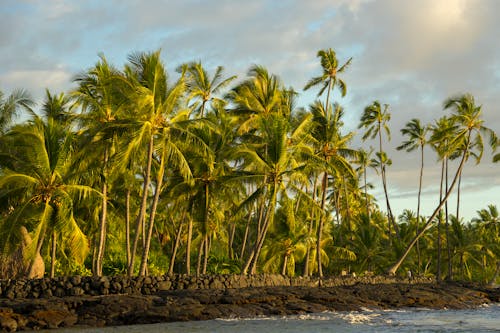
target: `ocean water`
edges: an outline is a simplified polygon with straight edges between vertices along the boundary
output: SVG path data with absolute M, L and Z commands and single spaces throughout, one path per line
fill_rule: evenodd
M 113 333 L 117 332 L 132 333 L 172 333 L 176 332 L 189 333 L 205 333 L 209 332 L 226 333 L 240 332 L 253 333 L 281 332 L 292 333 L 321 332 L 426 332 L 500 332 L 500 303 L 467 310 L 437 310 L 423 309 L 389 310 L 368 310 L 349 312 L 328 312 L 313 314 L 278 317 L 262 317 L 243 319 L 219 319 L 206 321 L 188 322 L 179 322 L 159 324 L 95 328 L 77 328 L 52 330 L 47 332 Z

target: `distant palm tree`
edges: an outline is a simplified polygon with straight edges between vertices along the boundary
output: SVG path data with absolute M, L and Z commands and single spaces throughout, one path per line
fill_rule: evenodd
M 95 160 L 99 160 L 101 164 L 97 167 L 100 171 L 97 180 L 101 187 L 102 197 L 98 237 L 96 243 L 97 249 L 96 260 L 93 266 L 95 275 L 101 276 L 105 249 L 108 212 L 108 190 L 110 183 L 110 170 L 112 166 L 111 160 L 113 156 L 111 152 L 115 151 L 118 140 L 118 136 L 123 130 L 113 126 L 119 118 L 123 117 L 126 109 L 127 99 L 123 97 L 124 75 L 109 63 L 102 54 L 99 61 L 87 71 L 76 76 L 73 80 L 79 85 L 71 94 L 82 110 L 82 114 L 78 118 L 82 131 L 82 158 L 89 160 L 89 156 L 94 156 Z
M 482 113 L 481 106 L 477 106 L 472 95 L 467 94 L 452 98 L 445 101 L 445 109 L 452 109 L 454 113 L 450 116 L 457 123 L 457 136 L 450 141 L 450 147 L 454 147 L 461 150 L 461 159 L 454 177 L 446 193 L 430 217 L 429 217 L 420 233 L 410 242 L 402 256 L 388 269 L 388 273 L 394 275 L 419 238 L 420 238 L 432 222 L 448 199 L 458 180 L 467 159 L 470 155 L 470 150 L 473 149 L 477 150 L 476 154 L 476 162 L 479 162 L 483 152 L 483 134 L 488 135 L 489 139 L 490 145 L 494 147 L 498 139 L 493 131 L 483 125 Z
M 352 132 L 345 135 L 341 134 L 343 109 L 337 104 L 334 111 L 325 108 L 321 102 L 317 101 L 309 107 L 313 117 L 314 129 L 311 133 L 315 150 L 315 158 L 318 169 L 323 173 L 321 185 L 321 201 L 320 205 L 322 212 L 319 217 L 316 242 L 316 252 L 320 253 L 325 215 L 326 196 L 328 191 L 328 180 L 330 175 L 336 175 L 354 177 L 354 172 L 349 162 L 348 158 L 356 156 L 356 151 L 347 146 L 354 134 Z M 319 277 L 323 277 L 321 261 L 321 256 L 317 256 Z
M 188 99 L 194 99 L 201 100 L 201 104 L 199 107 L 199 115 L 202 119 L 204 117 L 207 104 L 213 100 L 222 101 L 222 100 L 213 95 L 220 92 L 224 88 L 228 86 L 237 76 L 233 76 L 224 79 L 222 75 L 223 70 L 223 66 L 218 66 L 215 71 L 214 76 L 211 78 L 200 62 L 191 62 L 180 67 L 179 70 L 186 72 L 186 83 L 188 94 Z
M 20 108 L 32 113 L 32 109 L 35 105 L 30 95 L 27 91 L 23 90 L 16 90 L 6 97 L 2 91 L 0 91 L 0 134 L 2 134 L 9 129 L 12 124 L 14 120 L 18 115 Z
M 321 96 L 327 89 L 327 95 L 325 103 L 325 108 L 329 108 L 330 100 L 330 93 L 337 85 L 341 92 L 343 98 L 346 94 L 347 88 L 345 82 L 340 78 L 337 75 L 344 72 L 351 63 L 352 58 L 349 58 L 343 65 L 339 65 L 339 63 L 334 50 L 330 49 L 318 51 L 317 56 L 319 58 L 322 69 L 322 75 L 315 77 L 308 81 L 303 90 L 307 90 L 312 87 L 320 85 L 321 87 L 318 96 Z
M 418 234 L 419 230 L 418 227 L 418 223 L 420 220 L 421 195 L 424 164 L 424 148 L 427 143 L 427 135 L 429 131 L 429 126 L 422 126 L 419 119 L 414 118 L 404 126 L 406 127 L 400 130 L 402 134 L 408 136 L 408 139 L 401 144 L 401 145 L 397 147 L 397 150 L 405 150 L 409 152 L 419 149 L 420 151 L 421 163 L 419 179 L 419 184 L 417 204 L 417 215 L 416 219 L 417 223 L 416 233 Z M 420 273 L 421 262 L 419 244 L 418 240 L 416 245 L 418 260 L 418 269 Z
M 389 221 L 389 237 L 391 237 L 391 225 L 397 233 L 397 228 L 390 204 L 388 194 L 386 174 L 386 165 L 387 157 L 383 149 L 382 140 L 382 132 L 385 132 L 390 141 L 390 130 L 388 126 L 388 123 L 391 117 L 390 113 L 388 111 L 388 106 L 386 103 L 383 108 L 379 101 L 374 101 L 373 103 L 365 108 L 360 121 L 358 128 L 365 128 L 365 132 L 362 138 L 364 140 L 369 138 L 373 139 L 378 136 L 379 146 L 378 154 L 380 163 L 379 166 L 380 174 L 382 179 L 382 183 L 384 191 L 388 217 Z

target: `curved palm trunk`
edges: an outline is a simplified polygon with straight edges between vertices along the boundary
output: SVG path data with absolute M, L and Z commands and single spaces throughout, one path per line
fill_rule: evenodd
M 107 174 L 109 155 L 109 150 L 107 144 L 104 151 L 103 164 L 103 170 L 104 178 L 102 186 L 102 207 L 100 223 L 99 232 L 99 236 L 97 252 L 96 265 L 96 270 L 94 273 L 98 276 L 102 276 L 102 269 L 106 238 L 107 210 L 108 191 L 107 180 Z
M 324 171 L 322 182 L 322 187 L 321 208 L 322 214 L 320 215 L 317 232 L 316 254 L 318 267 L 318 274 L 320 278 L 323 277 L 322 265 L 321 254 L 321 244 L 323 229 L 324 222 L 324 218 L 326 214 L 324 211 L 326 199 L 326 194 L 328 179 L 328 173 Z
M 128 276 L 132 276 L 134 269 L 135 257 L 139 240 L 141 233 L 141 227 L 145 218 L 146 212 L 147 200 L 150 183 L 151 169 L 153 156 L 154 144 L 154 138 L 152 135 L 149 140 L 148 149 L 147 164 L 146 169 L 146 173 L 144 179 L 143 188 L 143 192 L 140 209 L 136 221 L 136 228 L 131 253 L 130 263 L 128 269 Z
M 245 275 L 249 269 L 251 275 L 255 274 L 256 272 L 258 260 L 268 231 L 270 224 L 272 223 L 277 196 L 277 192 L 278 184 L 274 182 L 274 186 L 271 198 L 265 214 L 264 222 L 262 227 L 261 232 L 258 236 L 254 249 L 243 271 Z
M 398 259 L 396 263 L 391 266 L 386 272 L 390 275 L 394 275 L 400 266 L 406 258 L 417 241 L 424 233 L 428 228 L 443 206 L 447 201 L 455 185 L 458 181 L 459 175 L 463 168 L 466 160 L 467 151 L 468 147 L 464 151 L 459 166 L 452 182 L 445 195 L 443 199 L 440 200 L 438 207 L 434 210 L 433 214 L 429 217 L 424 226 L 418 234 L 414 237 L 405 250 L 402 256 Z M 470 137 L 470 131 L 469 133 L 469 139 Z M 466 141 L 469 142 L 469 140 Z
M 247 240 L 248 238 L 251 220 L 252 219 L 252 215 L 251 212 L 249 212 L 246 226 L 242 244 L 241 249 L 240 256 L 240 260 L 243 260 L 245 252 Z
M 175 264 L 176 255 L 180 244 L 180 240 L 182 233 L 183 226 L 183 222 L 181 220 L 178 230 L 176 234 L 174 245 L 172 252 L 171 258 L 170 259 L 168 271 L 168 275 L 173 275 L 173 271 Z
M 154 224 L 159 198 L 161 192 L 161 188 L 163 184 L 163 180 L 165 164 L 165 152 L 162 152 L 159 169 L 157 175 L 155 191 L 148 222 L 148 229 L 146 234 L 145 243 L 141 260 L 140 271 L 141 276 L 146 274 L 147 262 L 148 260 L 151 241 Z
M 388 217 L 388 228 L 389 244 L 392 245 L 392 235 L 391 226 L 394 226 L 395 231 L 397 236 L 398 234 L 397 229 L 390 204 L 388 194 L 386 178 L 386 173 L 385 164 L 382 157 L 383 150 L 382 149 L 382 142 L 381 121 L 378 122 L 379 145 L 380 163 L 381 161 L 380 169 L 382 181 L 386 204 Z

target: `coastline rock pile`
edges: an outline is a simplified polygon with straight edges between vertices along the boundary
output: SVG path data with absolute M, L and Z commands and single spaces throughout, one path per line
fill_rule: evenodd
M 293 286 L 316 287 L 320 285 L 320 279 L 313 277 L 298 277 L 292 278 L 281 275 L 264 274 L 251 276 L 233 275 L 203 275 L 198 277 L 185 275 L 133 277 L 122 276 L 102 277 L 80 276 L 34 279 L 0 280 L 0 297 L 10 299 L 59 297 L 88 295 L 93 296 L 117 294 L 132 294 L 153 295 L 159 291 L 193 289 L 237 289 L 251 287 Z M 432 279 L 424 278 L 405 280 L 393 277 L 376 276 L 360 277 L 345 276 L 341 277 L 328 277 L 321 279 L 321 286 L 328 287 L 352 285 L 357 283 L 370 284 L 382 284 L 402 282 L 411 283 L 432 283 Z
M 95 327 L 223 318 L 239 318 L 259 316 L 301 314 L 328 311 L 351 311 L 366 308 L 390 308 L 413 307 L 440 308 L 468 308 L 487 303 L 500 301 L 500 290 L 457 284 L 436 284 L 431 281 L 401 280 L 383 277 L 358 278 L 350 277 L 338 277 L 323 279 L 320 288 L 318 278 L 290 278 L 278 275 L 240 276 L 235 275 L 194 277 L 180 275 L 172 276 L 128 278 L 124 277 L 72 277 L 52 279 L 24 280 L 0 280 L 0 330 L 7 332 L 25 330 L 67 327 Z

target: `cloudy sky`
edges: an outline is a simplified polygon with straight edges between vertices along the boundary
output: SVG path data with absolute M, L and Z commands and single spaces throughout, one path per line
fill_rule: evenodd
M 164 60 L 170 70 L 187 61 L 201 60 L 208 69 L 223 64 L 227 74 L 238 74 L 241 79 L 252 64 L 261 64 L 282 78 L 286 85 L 301 90 L 309 78 L 321 73 L 316 54 L 319 49 L 333 48 L 342 62 L 353 56 L 352 65 L 343 77 L 348 86 L 348 95 L 342 100 L 337 92 L 334 96 L 346 109 L 346 127 L 359 133 L 354 145 L 360 145 L 360 131 L 356 129 L 363 108 L 375 100 L 390 104 L 392 140 L 386 143 L 387 151 L 394 162 L 388 173 L 391 201 L 396 215 L 404 208 L 416 209 L 416 192 L 418 184 L 418 154 L 396 152 L 394 148 L 402 142 L 400 130 L 411 118 L 418 118 L 425 123 L 430 123 L 445 114 L 441 105 L 446 98 L 469 91 L 483 107 L 485 125 L 500 133 L 500 0 L 420 0 L 416 1 L 384 0 L 380 1 L 360 0 L 266 0 L 89 0 L 85 1 L 45 0 L 2 0 L 0 6 L 0 90 L 7 94 L 16 88 L 25 88 L 39 100 L 47 87 L 53 92 L 68 91 L 73 86 L 71 80 L 74 75 L 92 66 L 101 52 L 116 66 L 121 67 L 126 61 L 127 55 L 135 51 L 153 51 L 161 48 Z M 500 208 L 500 181 L 499 164 L 491 164 L 491 155 L 486 154 L 479 167 L 470 162 L 465 168 L 462 189 L 463 207 L 462 214 L 467 218 L 475 216 L 475 211 L 493 203 Z M 434 152 L 426 151 L 427 165 L 424 176 L 424 214 L 430 214 L 437 200 L 439 169 Z M 302 93 L 301 102 L 305 107 L 315 96 Z M 372 176 L 372 182 L 380 189 L 379 180 Z

